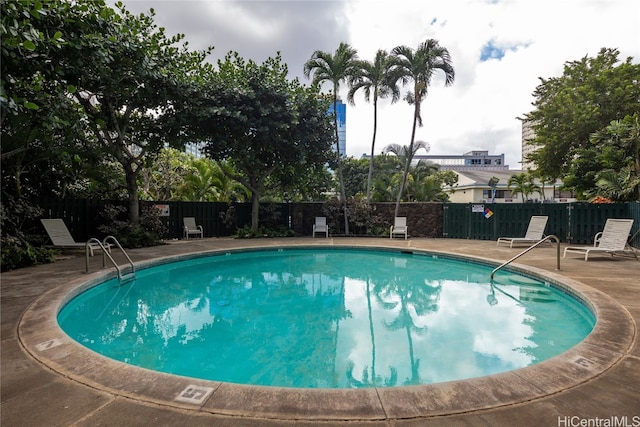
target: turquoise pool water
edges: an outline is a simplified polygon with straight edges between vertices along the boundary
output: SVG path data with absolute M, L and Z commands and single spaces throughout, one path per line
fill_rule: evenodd
M 257 385 L 314 388 L 386 387 L 433 383 L 477 377 L 525 367 L 564 352 L 587 336 L 596 322 L 591 312 L 574 298 L 536 279 L 506 271 L 497 272 L 493 285 L 489 281 L 491 266 L 419 252 L 405 253 L 395 250 L 313 248 L 229 252 L 165 264 L 138 271 L 136 280 L 121 286 L 115 278 L 90 289 L 71 300 L 58 314 L 58 323 L 69 336 L 88 348 L 119 361 L 159 371 L 203 379 Z

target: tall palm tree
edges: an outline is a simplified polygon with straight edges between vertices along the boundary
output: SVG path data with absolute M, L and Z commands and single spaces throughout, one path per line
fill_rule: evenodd
M 370 202 L 371 192 L 371 185 L 373 169 L 377 128 L 377 104 L 379 98 L 392 97 L 392 103 L 396 102 L 400 97 L 400 92 L 397 85 L 398 77 L 393 71 L 393 63 L 388 53 L 384 50 L 378 50 L 373 61 L 358 61 L 359 74 L 357 78 L 351 82 L 351 86 L 347 98 L 352 105 L 355 105 L 354 98 L 355 93 L 361 89 L 364 91 L 364 97 L 367 102 L 372 101 L 373 105 L 373 132 L 367 184 L 367 194 L 366 198 L 367 204 Z
M 339 146 L 337 107 L 338 94 L 340 83 L 344 80 L 352 80 L 358 75 L 357 56 L 357 51 L 348 44 L 341 42 L 339 46 L 333 55 L 323 51 L 315 51 L 310 58 L 304 65 L 304 73 L 307 78 L 313 73 L 313 77 L 312 84 L 319 85 L 324 82 L 331 82 L 333 86 L 333 103 L 335 135 L 337 162 L 341 196 L 341 200 L 343 207 L 345 227 L 345 234 L 349 235 L 349 230 L 345 189 L 342 168 L 342 164 Z
M 400 74 L 403 85 L 413 81 L 413 90 L 407 93 L 405 99 L 409 104 L 414 105 L 414 111 L 413 124 L 409 152 L 412 152 L 415 138 L 416 126 L 422 127 L 421 104 L 428 93 L 428 88 L 435 72 L 439 70 L 445 74 L 445 86 L 451 85 L 455 77 L 455 73 L 448 50 L 440 46 L 437 40 L 427 39 L 414 50 L 406 46 L 399 46 L 393 49 L 395 70 Z M 395 216 L 398 216 L 400 202 L 409 170 L 410 160 L 405 165 L 403 178 L 396 202 Z

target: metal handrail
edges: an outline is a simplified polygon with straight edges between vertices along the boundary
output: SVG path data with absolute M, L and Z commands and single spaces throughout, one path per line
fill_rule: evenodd
M 560 270 L 560 241 L 558 237 L 554 235 L 549 235 L 534 244 L 515 256 L 494 269 L 491 273 L 490 277 L 492 281 L 495 273 L 502 268 L 539 245 L 549 240 L 554 239 L 556 243 L 557 251 L 557 270 Z
M 95 243 L 99 245 L 102 250 L 103 256 L 102 258 L 103 262 L 103 268 L 106 268 L 106 258 L 107 256 L 117 270 L 117 274 L 120 284 L 126 278 L 121 269 L 109 252 L 106 250 L 110 245 L 109 241 L 112 241 L 115 246 L 117 246 L 127 259 L 131 267 L 131 271 L 128 276 L 135 277 L 135 266 L 133 262 L 126 252 L 114 236 L 108 236 L 101 242 L 96 238 L 92 238 L 87 241 L 85 246 L 86 272 L 90 272 L 89 262 L 90 244 Z

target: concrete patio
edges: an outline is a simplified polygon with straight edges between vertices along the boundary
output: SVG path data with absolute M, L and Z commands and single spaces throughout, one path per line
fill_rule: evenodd
M 527 425 L 540 426 L 609 425 L 640 426 L 640 348 L 637 325 L 640 319 L 640 260 L 622 257 L 594 256 L 586 263 L 582 257 L 569 255 L 561 260 L 561 269 L 556 271 L 556 247 L 543 246 L 533 250 L 516 261 L 517 265 L 533 267 L 534 271 L 564 282 L 584 295 L 598 307 L 598 326 L 587 340 L 560 356 L 537 366 L 478 379 L 425 386 L 386 389 L 313 391 L 249 387 L 202 381 L 151 372 L 95 356 L 75 343 L 63 342 L 49 349 L 37 346 L 58 340 L 51 300 L 67 293 L 70 286 L 104 274 L 100 255 L 91 259 L 92 274 L 85 274 L 84 253 L 68 253 L 55 263 L 3 273 L 1 279 L 1 425 L 6 426 L 186 425 L 255 426 L 431 426 L 465 425 L 476 426 Z M 127 251 L 135 262 L 195 252 L 260 246 L 325 245 L 363 245 L 434 251 L 473 256 L 500 263 L 520 252 L 490 241 L 443 239 L 305 238 L 236 240 L 228 238 L 170 241 L 168 245 Z M 176 399 L 176 391 L 186 390 L 195 384 L 211 390 L 202 400 Z

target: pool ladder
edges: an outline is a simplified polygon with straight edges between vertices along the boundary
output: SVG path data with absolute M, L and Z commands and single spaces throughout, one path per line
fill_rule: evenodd
M 494 269 L 491 273 L 491 279 L 493 282 L 494 274 L 503 267 L 509 264 L 513 261 L 520 257 L 541 244 L 550 240 L 554 240 L 556 244 L 557 251 L 557 265 L 556 270 L 560 270 L 560 241 L 558 237 L 554 235 L 549 235 L 534 244 L 515 256 Z
M 104 269 L 106 266 L 106 258 L 108 257 L 111 262 L 117 270 L 117 275 L 120 285 L 131 280 L 135 279 L 135 266 L 128 254 L 126 252 L 114 236 L 108 236 L 101 242 L 96 238 L 92 238 L 87 241 L 85 247 L 86 273 L 90 272 L 89 264 L 90 248 L 90 244 L 94 243 L 99 245 L 102 250 L 103 257 L 102 257 Z M 122 267 L 118 265 L 108 250 L 111 246 L 111 242 L 119 249 L 128 261 L 131 270 L 127 273 L 124 273 Z

